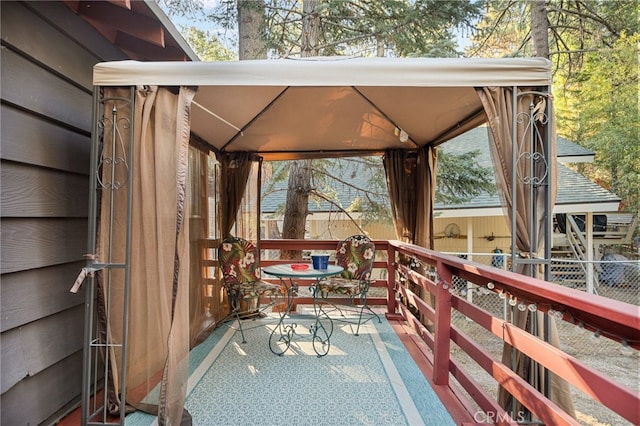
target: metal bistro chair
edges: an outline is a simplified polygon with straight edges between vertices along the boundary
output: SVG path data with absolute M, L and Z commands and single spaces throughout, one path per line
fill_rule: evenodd
M 345 268 L 339 277 L 330 277 L 317 283 L 317 295 L 325 302 L 330 294 L 346 296 L 345 304 L 330 302 L 344 317 L 343 310 L 350 310 L 349 306 L 354 308 L 358 316 L 357 327 L 355 335 L 359 334 L 360 325 L 374 318 L 381 322 L 380 318 L 370 307 L 367 303 L 367 296 L 370 286 L 371 273 L 375 259 L 375 245 L 369 238 L 363 235 L 354 235 L 338 243 L 336 251 L 336 264 Z M 364 316 L 365 311 L 369 313 L 368 317 Z M 362 316 L 366 317 L 364 321 Z
M 223 285 L 228 295 L 231 306 L 231 312 L 226 318 L 232 317 L 237 320 L 242 339 L 242 343 L 246 343 L 242 322 L 242 318 L 257 318 L 264 310 L 273 305 L 284 301 L 285 288 L 281 285 L 268 283 L 261 280 L 258 261 L 259 253 L 255 245 L 251 242 L 241 238 L 231 237 L 222 241 L 218 251 L 218 258 L 223 277 Z M 267 305 L 261 305 L 261 299 L 269 297 L 270 301 Z M 242 304 L 243 300 L 247 304 L 247 308 L 243 311 Z

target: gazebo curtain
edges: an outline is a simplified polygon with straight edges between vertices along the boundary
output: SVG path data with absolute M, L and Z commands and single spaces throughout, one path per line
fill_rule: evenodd
M 386 176 L 392 215 L 396 236 L 399 240 L 424 247 L 433 249 L 433 223 L 432 218 L 435 199 L 436 180 L 437 150 L 429 146 L 419 149 L 417 153 L 405 150 L 386 150 L 383 161 Z M 412 286 L 412 290 L 433 307 L 434 301 L 434 296 L 416 286 Z M 410 259 L 402 258 L 398 261 L 418 269 L 421 274 L 425 272 L 420 265 L 413 265 Z M 422 322 L 428 327 L 432 326 L 426 316 L 420 315 Z
M 211 273 L 211 269 L 204 260 L 209 256 L 207 239 L 217 236 L 217 231 L 212 225 L 212 221 L 209 212 L 211 207 L 210 186 L 215 187 L 216 177 L 214 173 L 217 169 L 213 164 L 213 159 L 209 155 L 209 150 L 205 147 L 192 144 L 189 149 L 189 219 L 190 253 L 191 258 L 189 286 L 190 290 L 189 300 L 190 308 L 190 344 L 192 348 L 206 337 L 218 318 L 215 314 L 217 306 L 221 304 L 219 293 L 215 293 L 215 285 Z M 214 204 L 218 197 L 213 197 Z
M 225 207 L 220 210 L 220 234 L 222 238 L 228 237 L 236 222 L 237 217 L 252 169 L 253 162 L 251 153 L 245 152 L 235 152 L 233 153 L 218 154 L 218 159 L 221 165 L 220 194 L 220 205 Z
M 544 242 L 540 237 L 551 230 L 545 230 L 545 217 L 553 212 L 547 211 L 544 188 L 550 189 L 551 209 L 555 203 L 557 189 L 556 178 L 557 174 L 555 122 L 550 100 L 538 92 L 519 89 L 516 93 L 516 116 L 514 117 L 513 105 L 514 91 L 509 88 L 496 87 L 477 90 L 487 116 L 491 151 L 497 182 L 510 228 L 512 224 L 510 219 L 515 210 L 515 228 L 510 231 L 516 236 L 517 256 L 526 259 L 539 258 Z M 506 344 L 503 353 L 503 362 L 509 365 L 532 385 L 541 390 L 546 387 L 543 368 Z M 549 371 L 550 383 L 548 390 L 549 397 L 567 412 L 575 416 L 569 385 Z M 545 339 L 544 313 L 514 310 L 512 323 Z M 501 387 L 499 391 L 499 401 L 504 408 L 515 413 L 522 412 L 523 407 Z M 559 347 L 559 341 L 555 321 L 549 317 L 547 342 Z M 536 276 L 537 264 L 517 263 L 517 273 Z M 513 160 L 513 149 L 516 149 L 516 182 L 512 182 Z M 545 139 L 549 144 L 547 157 L 543 149 Z M 511 198 L 514 184 L 516 201 Z M 516 125 L 514 136 L 512 126 L 515 121 Z
M 399 240 L 429 248 L 433 248 L 433 238 L 432 221 L 424 219 L 432 217 L 436 185 L 435 181 L 436 175 L 437 151 L 431 147 L 424 147 L 415 152 L 404 150 L 386 150 L 383 160 L 389 193 L 392 214 L 396 235 Z
M 150 86 L 136 88 L 135 97 L 133 159 L 101 157 L 101 176 L 102 188 L 98 229 L 97 256 L 101 261 L 123 264 L 126 260 L 127 210 L 127 172 L 131 166 L 132 192 L 130 235 L 131 246 L 128 272 L 130 285 L 128 308 L 128 338 L 126 364 L 119 347 L 113 346 L 109 349 L 109 406 L 115 411 L 123 403 L 157 414 L 160 424 L 181 424 L 188 374 L 189 334 L 189 232 L 187 190 L 190 103 L 196 91 L 183 87 L 176 91 Z M 117 268 L 103 271 L 99 278 L 99 310 L 102 326 L 101 335 L 110 342 L 122 342 L 125 271 Z M 112 139 L 116 141 L 115 152 L 129 153 L 129 142 L 118 123 L 129 117 L 129 105 L 118 100 L 105 102 L 105 121 L 110 119 L 114 108 L 118 109 L 118 119 L 111 131 L 105 127 L 103 153 L 111 152 Z M 104 88 L 105 98 L 127 98 L 130 89 Z M 120 401 L 123 389 L 119 379 L 124 364 L 126 371 L 126 401 Z M 116 184 L 116 189 L 109 190 L 104 183 Z

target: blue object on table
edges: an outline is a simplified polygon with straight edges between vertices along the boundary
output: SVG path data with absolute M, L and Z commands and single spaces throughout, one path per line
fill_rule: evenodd
M 311 256 L 313 265 L 313 269 L 320 270 L 326 270 L 328 267 L 329 255 L 313 255 Z

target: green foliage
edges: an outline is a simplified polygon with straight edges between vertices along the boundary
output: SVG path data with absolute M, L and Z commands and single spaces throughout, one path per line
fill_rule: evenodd
M 614 44 L 611 49 L 603 49 L 587 57 L 581 73 L 581 83 L 576 91 L 576 97 L 580 99 L 578 123 L 581 139 L 585 145 L 598 153 L 592 166 L 585 168 L 584 173 L 591 178 L 619 195 L 623 200 L 627 211 L 640 211 L 640 117 L 638 109 L 638 46 L 640 35 L 627 36 L 623 34 Z
M 207 61 L 225 61 L 237 59 L 237 53 L 225 48 L 215 33 L 201 29 L 209 22 L 204 0 L 156 0 L 161 9 L 169 16 L 187 42 L 198 56 L 200 60 Z
M 549 26 L 550 58 L 554 65 L 554 100 L 559 134 L 597 152 L 594 164 L 580 165 L 579 170 L 592 180 L 622 197 L 625 210 L 640 211 L 640 161 L 638 129 L 638 44 L 640 3 L 634 0 L 605 1 L 601 0 L 551 0 L 546 2 Z M 531 56 L 529 3 L 525 1 L 493 0 L 488 3 L 486 13 L 467 53 L 472 56 L 498 57 L 505 56 Z
M 194 27 L 190 27 L 182 30 L 182 35 L 201 60 L 206 61 L 228 61 L 237 59 L 237 55 L 233 52 L 223 46 L 215 35 L 208 31 L 205 31 Z
M 555 72 L 565 75 L 573 75 L 580 70 L 583 55 L 601 48 L 610 48 L 623 33 L 631 34 L 638 31 L 638 13 L 639 3 L 635 0 L 620 0 L 616 1 L 602 0 L 550 0 L 546 2 L 547 18 L 549 25 L 549 37 L 550 55 L 556 66 Z M 525 57 L 532 56 L 531 37 L 530 1 L 521 0 L 492 0 L 487 2 L 485 14 L 478 24 L 477 32 L 472 38 L 472 45 L 467 52 L 468 56 L 498 57 Z
M 529 21 L 526 17 L 528 13 L 528 4 L 523 1 L 517 2 L 510 0 L 493 0 L 488 2 L 485 13 L 477 26 L 475 34 L 471 37 L 472 45 L 467 49 L 466 56 L 495 57 L 525 57 L 531 55 Z
M 471 151 L 466 153 L 454 155 L 445 153 L 441 149 L 438 153 L 437 176 L 437 184 L 436 201 L 448 204 L 459 204 L 483 193 L 487 193 L 491 194 L 496 192 L 496 187 L 493 178 L 494 172 L 492 168 L 482 166 L 477 163 L 476 158 L 479 154 L 479 151 Z
M 333 0 L 320 2 L 314 13 L 318 16 L 320 24 L 318 39 L 313 41 L 320 55 L 395 56 L 433 56 L 446 57 L 459 56 L 454 43 L 455 30 L 470 27 L 481 11 L 481 2 L 462 0 L 445 2 L 436 0 L 379 0 L 375 1 L 359 0 Z M 270 57 L 299 56 L 305 41 L 301 29 L 303 14 L 302 0 L 265 0 L 266 40 L 271 52 Z M 223 0 L 210 16 L 217 24 L 230 28 L 236 25 L 235 0 Z

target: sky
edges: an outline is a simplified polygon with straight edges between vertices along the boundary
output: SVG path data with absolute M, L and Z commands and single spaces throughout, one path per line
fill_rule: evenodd
M 227 30 L 223 28 L 216 27 L 212 21 L 206 18 L 206 16 L 198 17 L 169 16 L 170 19 L 175 26 L 180 30 L 186 27 L 190 27 L 192 26 L 207 32 L 214 33 L 224 47 L 232 51 L 237 52 L 237 29 L 233 30 Z M 203 3 L 205 15 L 212 12 L 215 6 L 219 4 L 219 0 L 204 0 Z M 162 2 L 158 4 L 168 15 L 167 11 Z

